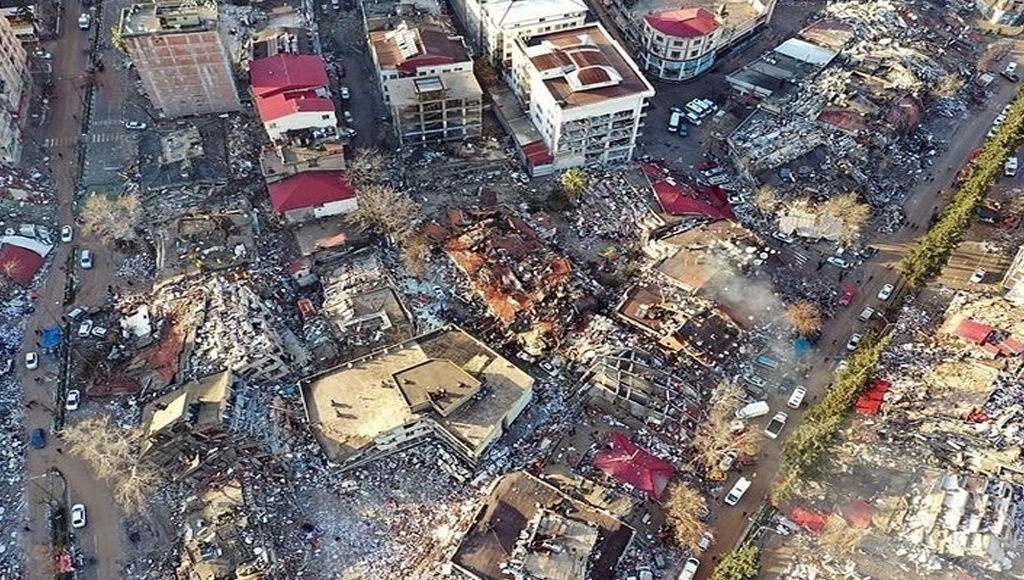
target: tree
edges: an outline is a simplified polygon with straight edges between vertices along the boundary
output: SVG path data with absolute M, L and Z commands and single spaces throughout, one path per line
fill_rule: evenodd
M 867 223 L 871 215 L 870 208 L 865 204 L 860 202 L 858 194 L 854 192 L 847 192 L 831 198 L 822 206 L 821 213 L 829 216 L 840 221 L 841 225 L 838 241 L 844 244 L 851 245 L 856 243 L 859 239 L 863 228 Z
M 809 338 L 817 336 L 822 327 L 822 319 L 820 311 L 817 306 L 810 302 L 805 300 L 801 300 L 792 304 L 787 307 L 787 318 L 793 329 L 798 335 Z
M 964 85 L 964 80 L 957 74 L 951 73 L 941 77 L 933 88 L 933 93 L 937 96 L 943 98 L 950 98 L 956 95 Z
M 589 177 L 585 171 L 579 168 L 571 168 L 562 172 L 560 179 L 560 185 L 562 191 L 570 201 L 575 200 L 586 188 L 589 181 Z
M 734 412 L 743 404 L 743 389 L 731 383 L 722 383 L 715 391 L 710 402 L 708 416 L 697 428 L 693 442 L 693 448 L 695 452 L 695 460 L 704 466 L 707 471 L 716 470 L 719 463 L 727 451 L 735 451 L 741 455 L 750 457 L 758 454 L 763 440 L 761 430 L 748 430 L 735 434 L 731 426 L 735 418 Z
M 408 271 L 414 276 L 418 278 L 423 278 L 427 273 L 428 269 L 426 257 L 429 250 L 429 244 L 424 234 L 419 234 L 409 235 L 404 242 L 401 251 L 402 259 Z
M 353 185 L 358 189 L 374 184 L 380 183 L 386 167 L 386 158 L 378 150 L 362 148 L 356 151 L 351 162 L 347 164 L 347 175 Z
M 138 194 L 128 194 L 112 199 L 105 195 L 96 193 L 87 198 L 83 207 L 81 216 L 84 222 L 83 228 L 88 233 L 109 242 L 121 240 L 128 241 L 136 239 L 136 228 L 142 223 L 143 211 Z
M 755 546 L 748 544 L 724 555 L 711 576 L 711 580 L 754 580 L 758 577 L 760 570 L 760 549 Z
M 681 482 L 673 482 L 666 490 L 663 507 L 667 523 L 671 530 L 673 540 L 681 547 L 691 550 L 698 550 L 697 545 L 703 535 L 708 531 L 708 527 L 702 520 L 702 516 L 707 510 L 706 500 L 699 492 Z
M 352 214 L 354 220 L 363 227 L 385 235 L 393 235 L 398 243 L 403 243 L 411 233 L 411 227 L 413 223 L 420 216 L 420 206 L 409 197 L 398 192 L 390 186 L 378 184 L 372 184 L 361 189 L 358 199 L 358 207 Z
M 767 214 L 774 213 L 778 205 L 780 198 L 779 192 L 776 187 L 768 184 L 764 184 L 757 188 L 754 196 L 753 203 L 754 207 L 762 213 Z
M 148 502 L 161 480 L 158 473 L 140 458 L 141 433 L 136 429 L 128 430 L 119 428 L 111 423 L 108 417 L 91 417 L 66 426 L 62 438 L 69 453 L 83 460 L 97 477 L 109 485 L 116 503 L 129 516 L 148 510 Z

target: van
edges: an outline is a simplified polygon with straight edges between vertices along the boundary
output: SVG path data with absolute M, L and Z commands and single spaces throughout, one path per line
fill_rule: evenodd
M 678 131 L 682 118 L 682 113 L 676 110 L 671 113 L 669 120 L 668 127 L 667 131 L 671 133 L 675 133 Z
M 688 112 L 686 115 L 686 120 L 692 124 L 696 126 L 701 126 L 701 121 L 700 117 L 692 112 Z
M 685 105 L 686 110 L 696 115 L 701 115 L 704 113 L 704 109 L 699 103 L 695 100 L 690 102 Z
M 708 99 L 703 99 L 697 102 L 704 107 L 706 112 L 709 113 L 718 109 L 717 105 L 712 101 Z
M 752 482 L 744 477 L 740 477 L 723 500 L 726 505 L 733 506 L 737 505 L 745 493 L 749 488 Z
M 865 307 L 858 316 L 858 320 L 865 322 L 869 321 L 875 313 L 874 309 L 870 307 Z
M 798 409 L 801 405 L 806 395 L 806 388 L 802 386 L 797 386 L 792 393 L 787 402 L 787 406 L 793 409 Z
M 735 417 L 738 419 L 747 419 L 759 417 L 768 414 L 769 410 L 769 404 L 765 401 L 758 401 L 746 405 L 735 412 Z

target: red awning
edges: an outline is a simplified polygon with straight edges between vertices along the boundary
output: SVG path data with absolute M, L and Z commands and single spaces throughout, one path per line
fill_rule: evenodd
M 597 454 L 592 464 L 606 474 L 646 493 L 653 499 L 657 500 L 668 484 L 674 472 L 672 466 L 639 447 L 623 434 L 614 431 L 609 437 L 608 447 Z

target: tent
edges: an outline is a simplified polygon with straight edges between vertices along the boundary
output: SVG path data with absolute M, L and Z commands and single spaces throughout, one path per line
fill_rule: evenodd
M 674 473 L 672 466 L 666 462 L 655 457 L 635 444 L 627 436 L 614 431 L 609 437 L 608 446 L 596 455 L 593 462 L 594 466 L 606 474 L 645 493 L 654 500 L 659 499 Z

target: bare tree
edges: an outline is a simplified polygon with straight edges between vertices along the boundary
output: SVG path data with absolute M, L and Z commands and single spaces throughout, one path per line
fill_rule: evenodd
M 821 331 L 822 325 L 822 319 L 820 311 L 816 305 L 806 300 L 801 300 L 792 304 L 787 307 L 787 318 L 793 329 L 799 335 L 805 337 L 814 337 Z
M 364 228 L 374 230 L 382 234 L 394 236 L 399 243 L 403 243 L 411 233 L 411 226 L 419 217 L 421 212 L 420 206 L 409 197 L 398 192 L 388 185 L 373 184 L 363 188 L 359 193 L 358 200 L 358 207 L 352 214 L 355 221 Z
M 836 556 L 847 556 L 853 553 L 860 545 L 864 536 L 864 531 L 851 526 L 840 516 L 834 514 L 829 516 L 824 525 L 818 538 L 821 544 L 831 551 Z
M 951 73 L 941 77 L 932 90 L 935 95 L 941 98 L 947 98 L 954 97 L 964 85 L 964 81 L 959 75 Z
M 115 500 L 125 513 L 131 515 L 148 510 L 148 501 L 160 481 L 159 474 L 149 465 L 143 462 L 140 456 L 141 433 L 137 430 L 122 429 L 111 423 L 108 417 L 91 417 L 68 425 L 63 432 L 64 445 L 70 453 L 82 459 L 98 477 L 110 486 Z
M 672 537 L 676 544 L 690 550 L 698 550 L 697 545 L 703 535 L 708 531 L 708 527 L 702 520 L 702 516 L 707 510 L 706 500 L 701 493 L 681 482 L 674 482 L 667 488 L 663 505 L 666 521 L 672 533 Z
M 386 158 L 378 150 L 364 148 L 356 151 L 351 162 L 347 166 L 347 174 L 352 184 L 358 188 L 362 188 L 380 182 L 386 167 Z
M 132 193 L 112 199 L 103 194 L 94 194 L 86 199 L 82 212 L 82 217 L 85 231 L 106 241 L 127 240 L 133 240 L 137 237 L 135 231 L 142 221 L 143 211 L 138 194 Z
M 781 197 L 779 192 L 776 187 L 768 184 L 762 184 L 756 191 L 753 200 L 753 204 L 757 210 L 762 213 L 769 214 L 774 213 L 778 208 Z
M 403 243 L 401 251 L 402 259 L 406 267 L 411 274 L 418 278 L 422 278 L 426 275 L 428 270 L 427 261 L 427 254 L 430 248 L 426 236 L 421 233 L 409 235 Z
M 821 214 L 828 215 L 842 223 L 838 241 L 845 244 L 855 244 L 859 239 L 863 228 L 867 223 L 871 216 L 870 208 L 865 204 L 860 202 L 858 194 L 854 192 L 846 192 L 829 199 L 821 208 Z
M 717 388 L 710 402 L 708 416 L 697 429 L 693 441 L 693 448 L 695 452 L 695 460 L 709 472 L 717 472 L 719 463 L 727 452 L 734 451 L 741 456 L 754 456 L 758 454 L 763 440 L 760 431 L 747 429 L 738 433 L 734 431 L 735 411 L 743 404 L 743 389 L 731 383 L 722 383 Z

